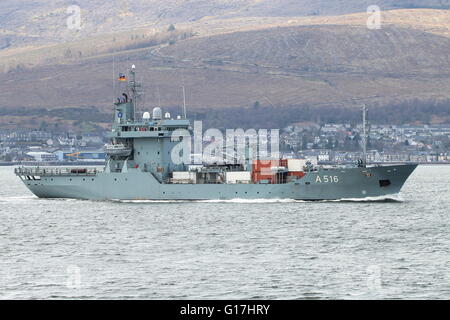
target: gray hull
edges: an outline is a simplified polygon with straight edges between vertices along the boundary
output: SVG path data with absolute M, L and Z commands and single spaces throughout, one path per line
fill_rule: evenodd
M 388 166 L 322 169 L 314 172 L 307 172 L 303 178 L 284 184 L 162 184 L 151 174 L 147 172 L 111 173 L 102 172 L 91 175 L 76 174 L 60 175 L 45 174 L 41 176 L 36 180 L 16 172 L 21 178 L 30 191 L 40 198 L 67 198 L 97 200 L 201 200 L 256 199 L 275 199 L 320 200 L 355 199 L 393 195 L 399 193 L 405 182 L 417 166 L 416 164 Z

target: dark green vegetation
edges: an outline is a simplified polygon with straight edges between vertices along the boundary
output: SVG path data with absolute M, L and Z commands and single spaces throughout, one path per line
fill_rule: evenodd
M 288 106 L 281 108 L 272 106 L 260 107 L 257 100 L 252 106 L 246 108 L 238 107 L 233 107 L 225 109 L 208 109 L 189 111 L 188 116 L 193 120 L 203 120 L 205 128 L 218 128 L 222 129 L 231 128 L 283 128 L 294 123 L 311 122 L 320 124 L 331 123 L 343 123 L 356 124 L 361 122 L 361 116 L 359 110 L 353 107 L 322 106 L 318 108 L 306 105 Z M 22 119 L 22 126 L 39 129 L 60 132 L 68 131 L 67 124 L 79 132 L 102 131 L 109 127 L 112 117 L 112 111 L 102 111 L 95 107 L 75 108 L 57 108 L 51 109 L 39 108 L 29 109 L 21 107 L 0 109 L 0 117 L 12 117 Z M 433 100 L 426 101 L 412 100 L 399 103 L 393 102 L 385 106 L 371 106 L 370 111 L 370 122 L 376 124 L 389 124 L 396 125 L 408 123 L 423 124 L 450 123 L 450 100 L 439 101 Z M 180 107 L 170 107 L 166 109 L 174 115 L 181 113 Z M 15 129 L 17 125 L 10 126 L 3 124 L 3 128 Z M 32 119 L 31 124 L 28 119 Z M 91 126 L 91 130 L 86 130 Z
M 231 108 L 224 110 L 213 110 L 202 112 L 195 112 L 190 115 L 193 119 L 202 120 L 206 123 L 206 127 L 225 128 L 283 128 L 293 123 L 306 122 L 314 122 L 319 124 L 332 123 L 340 123 L 359 124 L 361 121 L 361 113 L 356 108 L 350 108 L 330 106 L 324 106 L 317 108 L 306 105 L 301 106 L 277 108 L 272 106 L 259 108 Z M 440 123 L 450 123 L 450 100 L 440 101 L 424 101 L 414 100 L 400 103 L 391 103 L 385 106 L 370 108 L 370 122 L 376 124 L 389 124 L 396 125 L 408 123 L 427 124 L 431 124 L 436 123 L 436 118 L 447 120 Z

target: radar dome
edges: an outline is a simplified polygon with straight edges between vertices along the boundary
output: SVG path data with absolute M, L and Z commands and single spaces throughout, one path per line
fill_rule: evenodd
M 168 119 L 172 118 L 171 117 L 171 114 L 168 112 L 165 113 L 165 118 Z
M 150 113 L 148 112 L 144 112 L 142 117 L 144 121 L 145 120 L 149 120 L 150 118 Z
M 155 107 L 153 110 L 153 114 L 152 116 L 153 120 L 161 120 L 162 118 L 162 109 L 159 107 Z

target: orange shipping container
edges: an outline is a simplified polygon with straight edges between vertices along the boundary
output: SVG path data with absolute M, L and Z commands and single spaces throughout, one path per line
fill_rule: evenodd
M 253 171 L 261 171 L 262 168 L 270 168 L 274 166 L 278 166 L 279 162 L 278 160 L 254 160 L 253 163 Z
M 253 160 L 253 171 L 262 171 L 263 168 L 270 170 L 270 168 L 275 167 L 287 167 L 288 163 L 287 159 L 281 159 L 279 160 Z
M 286 167 L 287 169 L 288 165 L 288 159 L 280 159 L 279 164 L 280 167 Z

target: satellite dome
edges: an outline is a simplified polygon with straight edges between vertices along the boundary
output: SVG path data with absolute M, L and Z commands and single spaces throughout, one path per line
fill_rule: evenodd
M 153 114 L 152 116 L 153 120 L 161 120 L 162 118 L 162 109 L 159 107 L 155 107 L 153 110 Z
M 145 120 L 149 120 L 150 118 L 150 113 L 148 112 L 144 112 L 142 117 L 144 121 Z

